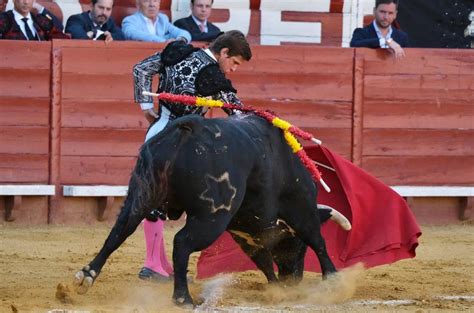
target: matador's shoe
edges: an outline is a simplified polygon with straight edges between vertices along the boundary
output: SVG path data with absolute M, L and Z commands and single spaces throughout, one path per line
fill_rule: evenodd
M 171 282 L 173 277 L 169 276 L 170 277 L 165 276 L 146 267 L 143 267 L 139 273 L 138 276 L 140 279 L 149 281 L 157 283 L 162 283 Z

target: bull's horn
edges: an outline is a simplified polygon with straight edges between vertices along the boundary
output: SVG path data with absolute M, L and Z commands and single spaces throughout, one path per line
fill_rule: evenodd
M 335 209 L 329 206 L 321 204 L 317 204 L 317 208 L 320 209 L 329 209 L 331 217 L 329 218 L 332 220 L 336 223 L 342 228 L 347 231 L 351 230 L 352 227 L 350 222 L 345 216 Z

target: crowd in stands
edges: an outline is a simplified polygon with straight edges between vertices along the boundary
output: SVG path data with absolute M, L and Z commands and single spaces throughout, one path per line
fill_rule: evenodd
M 127 16 L 123 17 L 120 5 L 115 15 L 119 20 L 117 24 L 112 16 L 114 0 L 91 0 L 90 10 L 79 14 L 72 15 L 68 18 L 63 27 L 63 22 L 50 11 L 35 0 L 12 0 L 13 9 L 6 11 L 8 0 L 0 0 L 0 39 L 27 40 L 50 40 L 56 38 L 66 38 L 88 40 L 103 40 L 107 42 L 114 40 L 129 40 L 153 42 L 170 42 L 176 40 L 181 40 L 188 43 L 194 41 L 211 42 L 222 33 L 218 27 L 209 21 L 214 0 L 190 0 L 190 16 L 171 22 L 169 16 L 160 12 L 160 0 L 136 0 L 136 8 L 126 8 Z M 399 29 L 397 14 L 399 7 L 399 0 L 374 0 L 373 22 L 363 28 L 358 28 L 354 30 L 350 44 L 351 47 L 381 48 L 391 52 L 398 59 L 405 56 L 404 48 L 410 46 L 407 34 Z M 412 42 L 416 47 L 423 47 L 418 38 L 419 34 L 411 28 Z M 466 21 L 457 17 L 451 24 L 461 23 L 463 31 L 470 22 L 466 13 Z M 414 8 L 404 8 L 405 15 Z M 454 47 L 468 47 L 468 44 L 459 44 Z M 467 12 L 469 7 L 466 3 L 462 10 Z M 465 36 L 459 30 L 455 36 Z M 453 46 L 447 43 L 442 46 L 448 48 Z M 447 38 L 443 32 L 442 40 Z M 456 16 L 461 13 L 457 9 Z M 465 43 L 471 42 L 466 38 Z M 470 8 L 474 11 L 474 4 Z
M 218 27 L 208 21 L 212 10 L 213 0 L 190 0 L 190 7 L 192 13 L 189 17 L 177 20 L 173 25 L 166 14 L 160 13 L 160 0 L 137 0 L 137 11 L 123 19 L 121 27 L 116 24 L 112 16 L 113 6 L 113 0 L 91 0 L 91 10 L 68 17 L 65 29 L 61 22 L 56 16 L 34 0 L 13 0 L 13 9 L 6 11 L 7 0 L 0 0 L 0 39 L 45 41 L 55 38 L 66 38 L 88 40 L 103 40 L 107 42 L 115 40 L 131 40 L 153 42 L 170 42 L 176 40 L 181 40 L 188 43 L 192 41 L 205 41 L 210 42 L 222 33 Z
M 5 11 L 8 0 L 0 0 L 0 39 L 33 40 L 49 40 L 55 38 L 66 38 L 88 40 L 103 40 L 107 42 L 115 40 L 129 40 L 153 42 L 170 42 L 176 40 L 181 40 L 188 43 L 192 41 L 205 41 L 210 42 L 223 33 L 217 26 L 208 21 L 212 11 L 213 0 L 190 0 L 191 16 L 179 19 L 172 23 L 166 14 L 160 13 L 160 0 L 136 0 L 137 12 L 125 17 L 119 27 L 112 16 L 114 0 L 91 0 L 90 10 L 79 14 L 71 15 L 67 20 L 64 29 L 62 22 L 51 12 L 34 0 L 13 0 L 13 9 Z M 352 47 L 386 48 L 399 58 L 403 57 L 405 53 L 402 47 L 408 47 L 408 36 L 403 32 L 391 26 L 397 15 L 397 0 L 376 0 L 373 23 L 364 28 L 357 28 L 354 32 L 351 43 Z

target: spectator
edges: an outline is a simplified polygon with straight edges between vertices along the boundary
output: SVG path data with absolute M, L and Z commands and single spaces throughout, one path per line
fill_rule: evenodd
M 193 41 L 211 41 L 215 39 L 221 32 L 219 28 L 212 23 L 208 22 L 208 18 L 210 17 L 212 9 L 213 0 L 191 0 L 190 5 L 192 14 L 188 17 L 180 19 L 174 22 L 174 25 L 189 32 L 190 32 Z
M 32 12 L 34 0 L 13 0 L 14 9 L 1 13 L 0 14 L 0 39 L 21 40 L 26 40 L 39 41 L 50 40 L 54 38 L 69 38 L 62 33 L 62 27 L 60 28 L 56 27 L 52 14 L 46 10 L 42 10 L 41 14 L 37 14 Z M 0 9 L 5 10 L 6 2 L 8 1 L 2 2 Z M 54 17 L 57 21 L 60 24 L 56 17 Z
M 53 14 L 38 2 L 36 0 L 33 4 L 33 8 L 32 12 L 36 14 L 40 14 L 44 16 L 53 21 L 54 26 L 55 26 L 57 30 L 63 31 L 63 26 L 62 21 L 61 21 Z M 0 13 L 5 12 L 7 4 L 8 4 L 8 0 L 0 0 Z
M 373 11 L 375 19 L 371 24 L 363 28 L 358 28 L 354 30 L 353 36 L 349 46 L 354 47 L 381 48 L 386 48 L 395 55 L 396 60 L 405 56 L 405 52 L 403 48 L 408 46 L 408 38 L 407 34 L 393 27 L 392 24 L 396 18 L 397 14 L 397 0 L 377 0 Z
M 243 34 L 239 31 L 230 31 L 223 34 L 211 43 L 209 49 L 198 49 L 179 41 L 171 43 L 161 52 L 156 53 L 135 65 L 133 72 L 135 83 L 134 91 L 135 102 L 139 103 L 148 121 L 152 125 L 147 132 L 145 142 L 163 130 L 168 123 L 177 118 L 190 114 L 204 115 L 206 111 L 205 107 L 187 106 L 163 101 L 159 101 L 158 112 L 155 112 L 152 97 L 142 95 L 142 91 L 151 91 L 153 77 L 159 74 L 159 85 L 158 92 L 165 92 L 182 95 L 197 95 L 236 104 L 241 104 L 230 81 L 226 79 L 225 74 L 234 71 L 242 64 L 250 60 L 252 56 L 250 47 Z M 144 266 L 139 274 L 139 278 L 156 282 L 168 281 L 173 270 L 167 259 L 164 246 L 163 233 L 164 219 L 166 219 L 166 212 L 162 213 L 158 207 L 149 214 L 144 222 L 144 228 L 146 244 L 146 257 Z
M 92 0 L 92 7 L 90 11 L 70 16 L 66 24 L 66 33 L 70 33 L 73 39 L 105 40 L 106 43 L 114 40 L 124 40 L 125 38 L 121 29 L 116 25 L 111 16 L 113 5 L 113 0 Z
M 139 41 L 160 42 L 169 42 L 175 40 L 182 40 L 189 43 L 191 40 L 191 36 L 188 32 L 177 27 L 170 23 L 169 19 L 165 14 L 159 13 L 160 4 L 160 0 L 137 0 L 138 11 L 130 16 L 125 17 L 122 23 L 122 28 L 126 39 Z
M 8 4 L 8 0 L 0 0 L 0 13 L 5 12 L 7 4 Z

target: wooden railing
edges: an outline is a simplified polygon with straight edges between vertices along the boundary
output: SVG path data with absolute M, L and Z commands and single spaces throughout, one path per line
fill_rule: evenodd
M 390 185 L 474 186 L 474 51 L 407 49 L 407 58 L 397 62 L 385 51 L 379 50 L 298 46 L 254 46 L 252 60 L 230 76 L 244 103 L 260 108 L 266 108 L 322 139 L 324 144 Z M 61 197 L 63 185 L 126 185 L 139 148 L 143 140 L 147 124 L 133 98 L 132 65 L 161 49 L 164 45 L 133 42 L 111 42 L 60 41 L 33 43 L 18 41 L 0 41 L 0 184 L 33 184 L 55 186 L 56 196 L 50 198 L 37 196 L 25 198 L 16 214 L 17 220 L 33 223 L 66 223 L 80 218 L 85 222 L 94 221 L 95 202 Z M 108 205 L 118 209 L 120 200 L 109 199 Z M 221 116 L 221 112 L 213 111 L 211 117 Z

